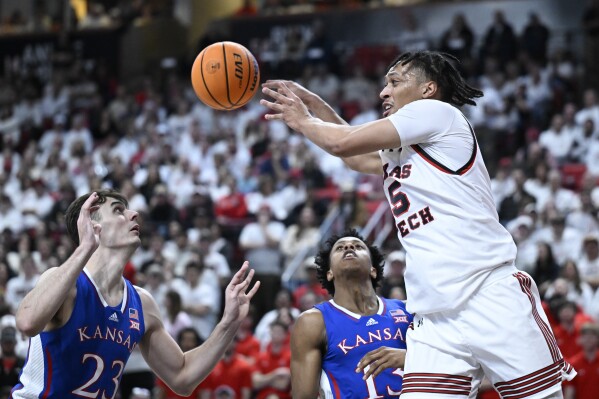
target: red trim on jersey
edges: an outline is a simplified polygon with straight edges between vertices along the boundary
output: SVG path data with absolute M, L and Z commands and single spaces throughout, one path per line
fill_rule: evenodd
M 346 312 L 348 311 L 345 310 L 339 305 L 335 303 L 329 302 L 333 300 L 330 300 L 327 302 L 332 308 L 333 309 L 349 318 L 355 321 L 360 321 L 362 316 L 361 316 L 357 318 Z
M 433 393 L 444 394 L 469 395 L 471 391 L 471 384 L 472 378 L 465 376 L 445 374 L 431 373 L 409 373 L 403 376 L 402 393 Z
M 527 296 L 531 303 L 533 316 L 543 334 L 546 341 L 554 362 L 563 361 L 562 357 L 555 338 L 549 327 L 540 316 L 537 309 L 536 302 L 531 290 L 531 285 L 532 281 L 530 277 L 522 272 L 519 272 L 512 275 L 517 278 L 520 284 L 522 290 Z
M 409 373 L 404 375 L 404 379 L 409 378 L 415 377 L 432 378 L 438 378 L 455 379 L 463 381 L 471 382 L 472 381 L 472 377 L 466 376 L 446 374 L 432 373 Z
M 517 384 L 525 380 L 536 376 L 537 375 L 542 374 L 546 372 L 554 371 L 558 370 L 562 363 L 558 361 L 544 368 L 538 370 L 526 375 L 512 380 L 496 383 L 495 385 L 498 389 L 507 386 L 518 386 L 523 384 Z
M 325 372 L 328 377 L 330 382 L 332 383 L 333 389 L 334 398 L 339 399 L 341 398 L 341 396 L 338 384 L 334 377 L 329 372 Z
M 421 146 L 417 144 L 411 146 L 412 149 L 418 154 L 426 161 L 434 167 L 439 170 L 443 172 L 448 174 L 457 175 L 461 176 L 468 172 L 474 164 L 476 157 L 478 146 L 475 134 L 473 129 L 466 117 L 464 117 L 469 127 L 473 140 L 473 150 L 471 156 L 465 165 L 455 171 L 450 169 L 439 162 L 423 150 Z
M 421 388 L 415 388 L 403 389 L 402 387 L 401 394 L 414 393 L 431 393 L 442 394 L 457 395 L 461 395 L 468 396 L 470 393 L 470 391 L 459 391 L 439 389 Z
M 47 373 L 45 377 L 46 380 L 45 383 L 46 388 L 41 397 L 41 399 L 45 399 L 48 397 L 51 386 L 52 380 L 52 359 L 48 348 L 47 347 L 45 352 L 46 358 L 46 369 Z

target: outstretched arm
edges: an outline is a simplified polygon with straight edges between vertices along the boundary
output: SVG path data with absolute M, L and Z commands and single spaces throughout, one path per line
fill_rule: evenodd
M 291 338 L 291 350 L 292 354 L 291 363 L 291 371 L 292 395 L 293 399 L 315 399 L 318 395 L 320 384 L 320 376 L 322 368 L 322 350 L 325 344 L 325 338 L 326 333 L 322 314 L 317 309 L 311 309 L 301 314 L 297 320 L 292 331 Z
M 251 290 L 246 293 L 254 274 L 254 270 L 249 270 L 248 262 L 245 262 L 238 272 L 234 275 L 225 292 L 225 308 L 223 317 L 206 341 L 199 347 L 187 352 L 183 353 L 164 327 L 157 304 L 146 290 L 138 289 L 142 298 L 144 318 L 146 329 L 140 348 L 145 359 L 155 373 L 172 389 L 179 394 L 190 395 L 200 382 L 209 374 L 220 359 L 235 336 L 242 320 L 246 317 L 249 310 L 250 301 L 260 286 L 260 282 L 255 283 Z
M 61 321 L 57 319 L 57 325 L 52 327 L 51 322 L 63 311 L 62 319 L 69 319 L 76 293 L 75 282 L 92 254 L 98 248 L 98 241 L 97 236 L 102 228 L 99 224 L 92 221 L 91 215 L 97 208 L 96 202 L 98 197 L 94 191 L 82 206 L 77 223 L 80 243 L 71 256 L 59 267 L 48 270 L 42 275 L 34 288 L 25 297 L 20 304 L 16 314 L 17 328 L 28 336 L 35 336 L 47 328 L 53 328 L 61 326 Z
M 268 80 L 262 86 L 275 91 L 284 85 L 303 102 L 314 116 L 324 122 L 338 125 L 349 126 L 347 122 L 336 113 L 334 109 L 319 96 L 295 82 L 286 80 Z M 382 174 L 382 163 L 377 150 L 369 153 L 345 157 L 341 157 L 344 162 L 348 167 L 361 173 L 374 174 L 378 175 Z

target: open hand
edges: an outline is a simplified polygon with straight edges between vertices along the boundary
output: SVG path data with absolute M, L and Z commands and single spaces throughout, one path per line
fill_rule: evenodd
M 371 376 L 375 377 L 381 373 L 385 369 L 390 368 L 394 369 L 401 368 L 403 369 L 405 362 L 406 350 L 388 347 L 381 347 L 368 353 L 360 360 L 356 368 L 355 372 L 364 372 L 364 376 L 363 379 L 365 380 Z M 366 370 L 369 365 L 370 367 Z
M 254 274 L 254 270 L 249 268 L 249 264 L 246 260 L 240 269 L 235 274 L 226 288 L 225 293 L 225 306 L 223 318 L 223 322 L 228 323 L 239 323 L 248 315 L 250 301 L 257 291 L 260 285 L 260 281 L 256 281 L 254 285 L 250 291 L 246 293 Z
M 266 120 L 281 120 L 287 124 L 291 129 L 302 132 L 303 123 L 312 118 L 307 107 L 304 103 L 301 98 L 296 95 L 283 81 L 272 81 L 272 83 L 263 87 L 262 92 L 266 95 L 273 98 L 276 101 L 272 102 L 264 99 L 260 100 L 260 103 L 276 113 L 265 114 Z

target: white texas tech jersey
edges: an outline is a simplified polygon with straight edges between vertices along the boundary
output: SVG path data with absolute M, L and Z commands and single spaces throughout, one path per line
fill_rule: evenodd
M 497 267 L 511 263 L 516 257 L 516 247 L 510 234 L 499 222 L 490 187 L 490 180 L 471 126 L 460 111 L 449 104 L 435 100 L 420 100 L 408 104 L 388 118 L 397 129 L 403 148 L 380 151 L 384 172 L 384 189 L 394 216 L 399 238 L 407 253 L 406 282 L 408 310 L 412 313 L 428 313 L 455 308 L 470 296 Z

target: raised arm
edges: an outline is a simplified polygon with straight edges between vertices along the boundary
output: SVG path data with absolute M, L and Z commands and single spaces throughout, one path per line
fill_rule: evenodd
M 317 118 L 324 122 L 338 125 L 349 126 L 347 122 L 336 113 L 334 109 L 319 96 L 295 82 L 286 80 L 269 80 L 262 85 L 272 90 L 278 90 L 283 84 L 304 103 L 312 114 Z M 352 156 L 340 157 L 349 168 L 362 173 L 379 175 L 382 174 L 382 163 L 378 151 Z
M 291 373 L 292 395 L 293 399 L 315 399 L 318 395 L 320 384 L 320 378 L 322 367 L 322 352 L 326 344 L 326 332 L 323 318 L 321 312 L 315 309 L 311 309 L 303 313 L 298 318 L 291 333 Z
M 77 279 L 90 257 L 99 245 L 97 236 L 102 228 L 98 223 L 92 222 L 91 215 L 98 208 L 95 204 L 98 197 L 94 191 L 82 206 L 77 223 L 80 243 L 71 256 L 59 267 L 48 270 L 41 276 L 36 285 L 25 297 L 20 304 L 16 314 L 16 320 L 17 328 L 28 336 L 34 336 L 46 329 L 58 328 L 70 315 L 76 293 L 75 283 Z M 53 320 L 56 325 L 52 325 Z
M 248 262 L 245 262 L 239 271 L 234 275 L 225 292 L 225 308 L 223 317 L 206 341 L 199 347 L 184 353 L 164 328 L 159 309 L 156 303 L 149 293 L 142 289 L 138 289 L 143 305 L 144 321 L 146 326 L 146 330 L 140 346 L 141 351 L 145 359 L 155 373 L 173 390 L 179 394 L 190 395 L 200 382 L 209 374 L 220 359 L 235 336 L 241 322 L 246 316 L 249 310 L 249 302 L 259 287 L 260 283 L 256 282 L 250 291 L 246 293 L 254 274 L 254 270 L 249 270 Z

